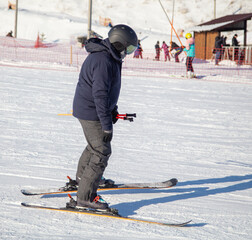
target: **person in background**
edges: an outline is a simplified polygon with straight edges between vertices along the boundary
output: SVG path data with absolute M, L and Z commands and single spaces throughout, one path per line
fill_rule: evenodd
M 179 60 L 179 56 L 183 50 L 183 48 L 178 46 L 175 42 L 170 42 L 171 46 L 171 50 L 169 51 L 175 50 L 175 54 L 173 55 L 171 55 L 175 58 L 175 62 L 181 62 Z
M 186 62 L 186 66 L 187 76 L 188 78 L 192 78 L 195 77 L 194 70 L 192 64 L 193 60 L 195 56 L 195 43 L 194 38 L 193 38 L 191 33 L 187 33 L 185 36 L 186 40 L 185 48 L 182 50 L 185 51 L 187 55 Z
M 211 62 L 215 59 L 216 53 L 216 51 L 215 46 L 212 50 L 212 53 Z
M 226 36 L 222 36 L 223 38 L 222 53 L 223 58 L 226 59 L 224 58 L 231 59 L 231 57 L 230 53 L 229 48 L 226 47 L 230 47 L 230 44 L 227 44 L 227 38 Z
M 80 72 L 73 102 L 73 116 L 78 119 L 82 127 L 86 139 L 87 145 L 82 154 L 79 160 L 76 175 L 76 183 L 78 184 L 77 201 L 71 199 L 68 206 L 76 209 L 88 208 L 105 211 L 109 210 L 108 204 L 97 193 L 99 183 L 107 166 L 109 158 L 111 154 L 111 142 L 113 134 L 113 125 L 117 120 L 118 108 L 117 104 L 120 92 L 121 84 L 121 75 L 122 61 L 125 56 L 134 52 L 138 43 L 138 39 L 134 30 L 130 27 L 122 23 L 111 28 L 106 39 L 92 38 L 88 39 L 85 45 L 85 48 L 89 54 L 83 64 Z
M 143 58 L 142 55 L 143 50 L 141 46 L 140 40 L 138 40 L 138 44 L 137 48 L 134 53 L 134 58 L 139 58 L 140 55 L 141 60 Z
M 237 39 L 238 35 L 236 34 L 235 33 L 232 39 L 232 46 L 240 46 L 239 43 L 239 41 Z M 238 57 L 239 53 L 239 48 L 234 48 L 234 60 L 238 60 L 239 56 Z
M 158 61 L 160 60 L 160 50 L 161 50 L 159 45 L 159 41 L 158 40 L 155 46 L 156 53 L 155 60 Z
M 162 49 L 164 50 L 165 61 L 167 61 L 167 57 L 168 58 L 170 62 L 169 48 L 167 44 L 166 44 L 164 40 L 161 48 Z
M 240 46 L 239 43 L 239 41 L 237 39 L 238 35 L 236 34 L 235 33 L 232 39 L 232 46 Z
M 215 39 L 215 65 L 219 65 L 219 63 L 221 59 L 222 51 L 223 41 L 223 37 L 217 36 Z
M 13 31 L 12 30 L 5 36 L 9 37 L 13 37 Z
M 113 26 L 112 22 L 110 21 L 108 24 L 108 25 L 111 29 Z
M 226 36 L 222 36 L 223 38 L 223 46 L 230 46 L 230 44 L 227 44 L 227 37 Z

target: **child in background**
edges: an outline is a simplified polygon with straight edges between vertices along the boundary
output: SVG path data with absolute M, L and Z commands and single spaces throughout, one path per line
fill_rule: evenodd
M 161 49 L 159 45 L 159 41 L 158 40 L 155 46 L 156 53 L 155 60 L 158 61 L 160 60 L 160 51 Z
M 137 48 L 134 53 L 134 57 L 132 58 L 139 58 L 139 56 L 142 60 L 143 56 L 142 58 L 142 52 L 143 50 L 141 46 L 140 40 L 138 40 L 138 44 Z
M 185 51 L 187 55 L 186 64 L 187 78 L 191 78 L 195 77 L 194 70 L 192 64 L 193 60 L 195 56 L 195 43 L 194 38 L 193 38 L 191 33 L 187 33 L 185 36 L 186 40 L 185 48 L 182 50 Z
M 162 49 L 164 50 L 165 61 L 167 61 L 167 57 L 168 58 L 170 62 L 169 48 L 165 42 L 164 40 L 161 48 Z

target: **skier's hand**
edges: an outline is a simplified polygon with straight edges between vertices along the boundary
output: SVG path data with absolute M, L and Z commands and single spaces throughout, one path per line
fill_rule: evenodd
M 112 140 L 113 132 L 112 130 L 108 131 L 109 130 L 105 130 L 104 132 L 103 130 L 103 141 L 106 143 L 111 141 Z
M 112 115 L 112 121 L 114 125 L 117 121 L 118 121 L 117 116 L 119 113 L 117 110 L 117 106 L 116 106 L 111 113 Z

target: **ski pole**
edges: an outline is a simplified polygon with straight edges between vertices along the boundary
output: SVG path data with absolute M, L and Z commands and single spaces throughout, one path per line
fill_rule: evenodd
M 117 114 L 116 118 L 118 119 L 127 120 L 131 122 L 133 122 L 133 118 L 136 117 L 136 113 L 131 114 L 125 113 L 127 114 Z
M 118 117 L 123 117 L 121 116 L 126 117 L 136 117 L 136 113 L 131 114 L 125 113 L 127 114 L 117 114 Z

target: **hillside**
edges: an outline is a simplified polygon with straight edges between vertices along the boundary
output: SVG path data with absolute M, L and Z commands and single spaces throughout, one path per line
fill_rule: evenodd
M 47 41 L 67 41 L 75 39 L 79 36 L 86 34 L 87 30 L 88 0 L 84 1 L 72 0 L 57 0 L 53 1 L 49 0 L 40 1 L 24 0 L 19 2 L 18 29 L 18 37 L 21 38 L 35 40 L 38 32 L 44 33 Z M 141 0 L 135 1 L 131 0 L 127 1 L 125 0 L 121 1 L 113 0 L 109 1 L 103 0 L 93 0 L 92 29 L 106 38 L 109 28 L 99 25 L 99 17 L 108 17 L 112 19 L 113 24 L 123 23 L 131 25 L 136 31 L 140 39 L 146 36 L 149 36 L 142 44 L 144 48 L 152 48 L 154 43 L 158 40 L 170 40 L 171 27 L 160 5 L 158 0 Z M 176 0 L 174 10 L 174 26 L 177 31 L 182 29 L 186 31 L 192 27 L 201 23 L 212 19 L 214 10 L 214 1 L 204 0 L 194 0 L 190 1 L 184 0 Z M 251 0 L 231 0 L 221 1 L 217 0 L 217 5 L 216 16 L 219 17 L 226 15 L 232 14 L 241 8 L 238 13 L 243 13 L 252 12 L 252 7 Z M 9 31 L 14 29 L 14 19 L 15 11 L 7 9 L 7 1 L 0 1 L 0 36 L 5 36 Z M 173 0 L 163 0 L 162 2 L 171 20 L 172 20 L 172 6 Z M 248 20 L 248 44 L 252 44 L 252 23 Z M 228 33 L 228 43 L 234 33 Z M 238 32 L 239 38 L 242 39 L 243 32 Z
M 252 165 L 251 161 L 252 117 L 252 65 L 236 65 L 235 61 L 223 60 L 218 67 L 212 62 L 195 59 L 194 66 L 197 78 L 189 79 L 185 78 L 185 54 L 180 63 L 159 61 L 155 61 L 145 56 L 149 47 L 151 54 L 155 41 L 170 40 L 170 26 L 157 0 L 93 0 L 93 30 L 106 37 L 109 28 L 99 25 L 99 16 L 112 18 L 113 24 L 124 23 L 131 25 L 136 31 L 140 39 L 148 36 L 142 43 L 144 50 L 144 59 L 126 58 L 123 64 L 121 92 L 118 103 L 119 113 L 137 113 L 134 122 L 119 120 L 113 127 L 112 154 L 103 177 L 113 179 L 116 183 L 157 182 L 177 177 L 178 183 L 175 187 L 166 189 L 130 189 L 99 192 L 112 208 L 116 208 L 122 216 L 168 223 L 192 220 L 188 227 L 178 228 L 127 221 L 44 210 L 23 208 L 20 203 L 25 202 L 47 206 L 64 207 L 69 198 L 66 194 L 26 196 L 21 193 L 21 189 L 32 190 L 58 188 L 65 185 L 68 176 L 75 178 L 78 161 L 86 144 L 82 129 L 78 120 L 70 115 L 80 67 L 87 53 L 77 46 L 71 47 L 67 43 L 76 41 L 76 37 L 85 34 L 87 30 L 87 18 L 88 0 L 20 0 L 18 38 L 29 39 L 35 41 L 38 32 L 45 34 L 45 40 L 51 48 L 34 48 L 34 42 L 1 37 L 4 44 L 1 44 L 0 81 L 0 187 L 1 191 L 0 204 L 0 239 L 17 239 L 32 240 L 36 239 L 65 240 L 81 239 L 104 240 L 248 240 L 252 239 Z M 213 12 L 213 0 L 176 0 L 174 24 L 176 29 L 186 29 L 212 18 Z M 217 0 L 217 17 L 230 14 L 243 6 L 239 13 L 252 12 L 251 0 L 223 1 Z M 5 36 L 14 26 L 14 10 L 7 10 L 7 0 L 0 0 L 0 36 Z M 172 0 L 162 0 L 167 12 L 171 16 Z M 251 20 L 249 23 L 248 42 L 252 44 Z M 77 52 L 72 59 L 69 53 L 73 48 Z M 76 192 L 71 195 L 76 199 Z M 239 39 L 243 35 L 239 32 Z

